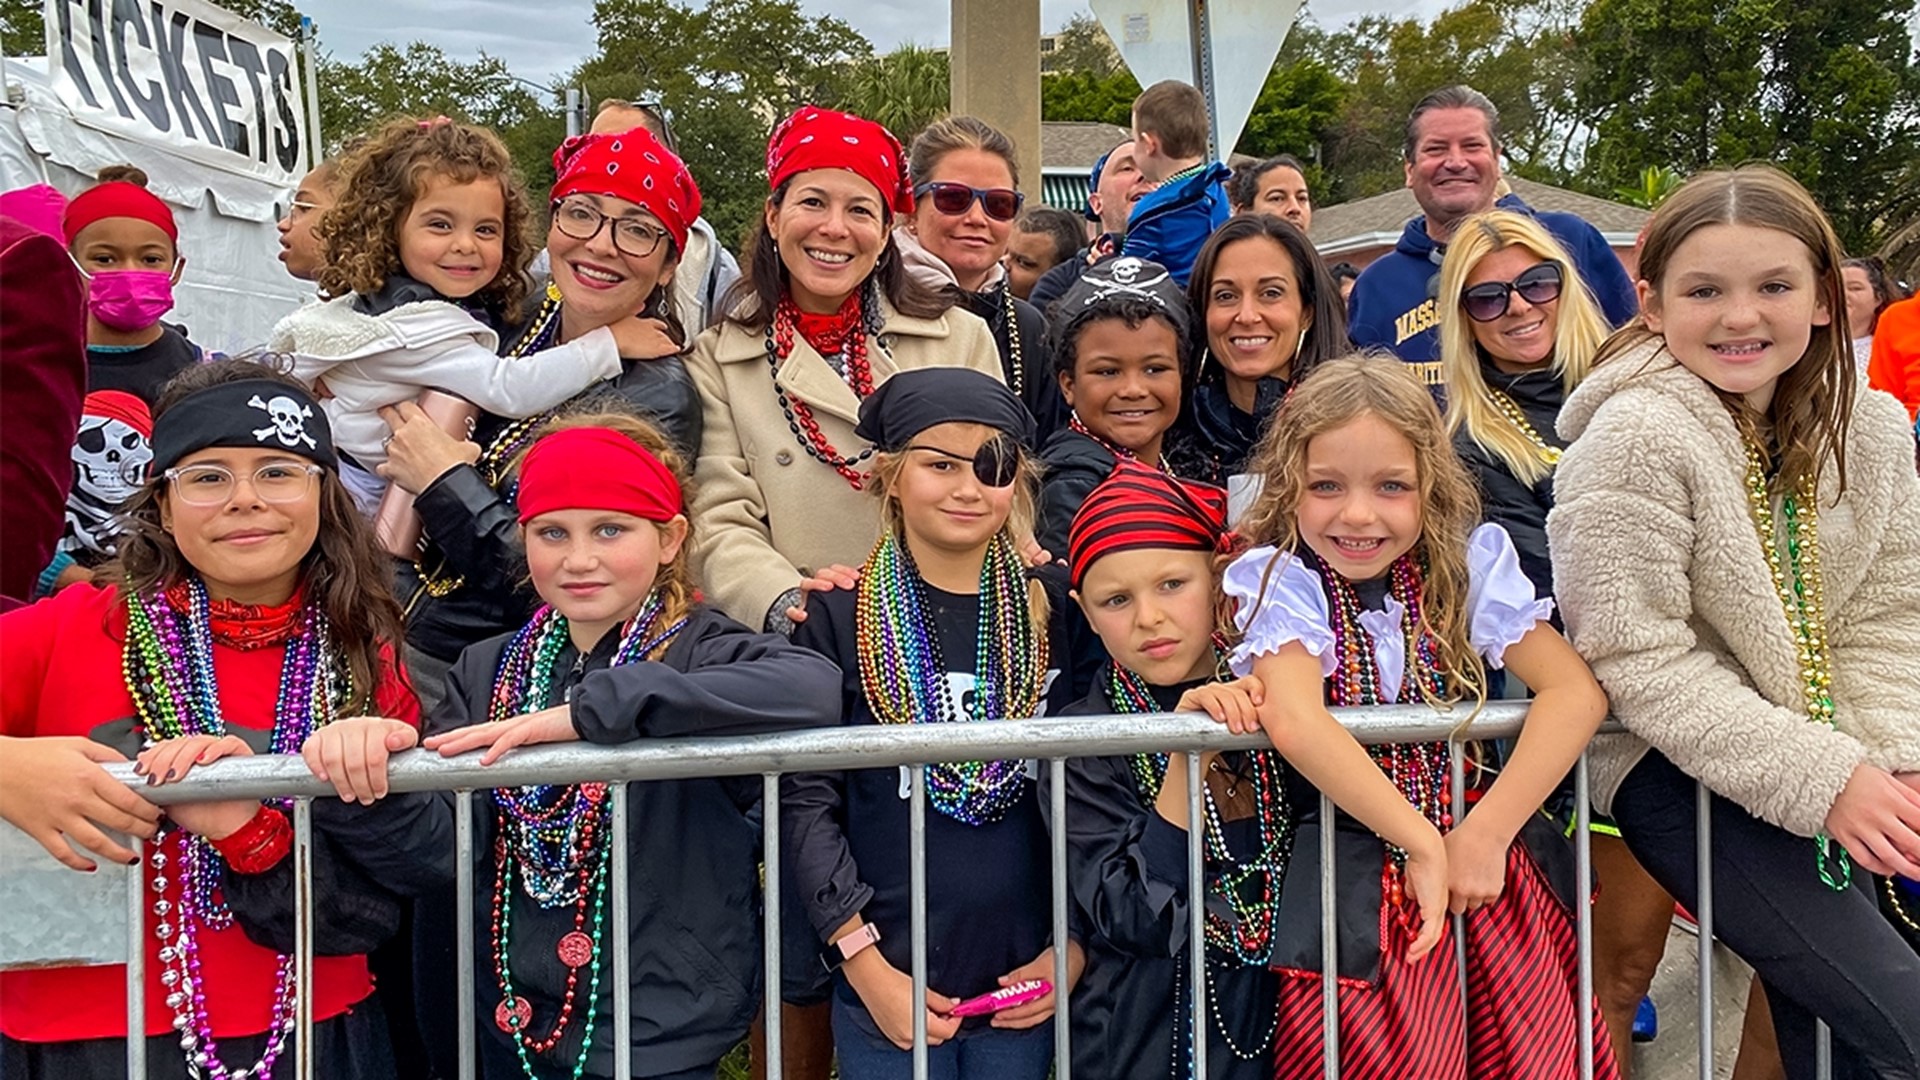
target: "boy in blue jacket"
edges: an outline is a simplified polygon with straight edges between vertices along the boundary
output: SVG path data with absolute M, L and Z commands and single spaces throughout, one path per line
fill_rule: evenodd
M 1142 177 L 1158 186 L 1136 202 L 1128 222 L 1123 254 L 1164 265 L 1184 288 L 1197 254 L 1209 235 L 1232 214 L 1224 185 L 1231 172 L 1222 164 L 1206 160 L 1209 123 L 1204 99 L 1199 90 L 1186 84 L 1167 79 L 1148 88 L 1134 102 L 1132 121 L 1136 160 Z

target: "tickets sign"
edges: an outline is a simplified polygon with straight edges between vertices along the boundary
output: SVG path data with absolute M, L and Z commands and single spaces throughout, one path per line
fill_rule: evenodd
M 305 172 L 307 135 L 298 58 L 294 42 L 201 0 L 47 0 L 46 19 L 50 72 L 56 92 L 82 124 L 148 142 L 158 142 L 204 164 L 291 186 Z

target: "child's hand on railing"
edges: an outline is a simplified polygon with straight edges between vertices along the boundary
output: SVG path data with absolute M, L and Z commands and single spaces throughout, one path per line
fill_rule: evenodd
M 1406 960 L 1410 963 L 1417 962 L 1440 943 L 1447 925 L 1448 879 L 1448 858 L 1446 846 L 1435 830 L 1431 845 L 1423 845 L 1423 850 L 1409 850 L 1404 870 L 1405 896 L 1403 901 L 1414 905 L 1419 923 L 1414 941 L 1407 947 Z
M 138 863 L 134 853 L 102 832 L 103 828 L 151 840 L 163 811 L 108 774 L 100 765 L 125 761 L 116 750 L 82 737 L 35 737 L 31 738 L 0 738 L 0 818 L 26 833 L 63 864 L 78 871 L 94 871 L 97 866 L 74 851 L 69 843 L 126 866 Z
M 486 749 L 479 763 L 484 766 L 492 764 L 513 747 L 578 740 L 580 736 L 573 726 L 570 707 L 562 705 L 510 718 L 502 722 L 477 724 L 428 737 L 423 746 L 448 758 L 477 749 Z
M 1252 734 L 1262 731 L 1257 709 L 1264 703 L 1264 687 L 1257 677 L 1247 676 L 1230 682 L 1208 684 L 1185 691 L 1175 707 L 1177 711 L 1205 711 L 1214 721 L 1225 724 L 1234 734 Z
M 1470 815 L 1443 837 L 1447 853 L 1448 881 L 1450 898 L 1449 910 L 1456 914 L 1472 911 L 1495 901 L 1503 890 L 1508 848 L 1512 838 L 1496 835 L 1497 830 L 1475 826 L 1476 817 Z
M 164 740 L 144 750 L 135 761 L 135 773 L 147 777 L 149 785 L 160 785 L 184 779 L 194 766 L 208 764 L 226 757 L 253 756 L 252 748 L 238 736 L 199 734 Z M 226 800 L 214 802 L 182 803 L 167 807 L 166 816 L 181 828 L 212 840 L 224 839 L 247 824 L 260 809 L 259 800 Z
M 310 735 L 301 748 L 301 756 L 316 777 L 333 784 L 342 801 L 348 803 L 370 803 L 388 794 L 388 760 L 390 755 L 417 746 L 420 734 L 413 726 L 402 721 L 379 717 L 353 717 L 336 720 Z

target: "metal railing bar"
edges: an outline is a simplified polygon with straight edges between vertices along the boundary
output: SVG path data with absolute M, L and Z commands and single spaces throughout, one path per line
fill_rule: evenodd
M 479 752 L 448 759 L 419 749 L 395 755 L 389 767 L 389 789 L 398 792 L 525 786 L 538 784 L 704 778 L 721 776 L 894 767 L 918 762 L 1091 757 L 1193 750 L 1272 749 L 1265 734 L 1235 735 L 1200 713 L 1035 718 L 964 724 L 881 725 L 822 728 L 766 735 L 642 740 L 620 746 L 574 743 L 518 748 L 492 766 L 479 766 Z M 332 786 L 315 778 L 297 755 L 257 755 L 227 759 L 195 770 L 180 781 L 151 788 L 124 763 L 105 766 L 109 773 L 158 805 L 205 800 L 333 795 Z M 1440 741 L 1454 731 L 1457 721 L 1422 704 L 1331 710 L 1361 743 Z M 1526 702 L 1492 702 L 1461 737 L 1489 740 L 1518 734 Z
M 927 947 L 925 863 L 926 855 L 926 810 L 925 765 L 916 764 L 911 767 L 909 838 L 910 878 L 910 908 L 913 1027 L 912 1080 L 928 1080 L 927 1015 Z
M 1590 782 L 1587 756 L 1584 750 L 1576 761 L 1574 778 L 1575 820 L 1575 897 L 1578 973 L 1577 986 L 1578 1004 L 1577 1013 L 1579 1049 L 1582 1080 L 1593 1080 L 1596 1065 L 1593 1035 L 1593 1011 L 1595 1003 L 1593 982 L 1591 905 L 1592 887 Z
M 146 996 L 145 961 L 148 930 L 146 920 L 148 890 L 146 880 L 150 846 L 136 837 L 129 837 L 129 846 L 136 856 L 128 889 L 129 900 L 127 913 L 128 959 L 126 968 L 127 1030 L 126 1060 L 129 1077 L 146 1077 Z M 151 850 L 160 850 L 157 836 Z M 176 868 L 176 877 L 183 876 L 183 872 Z
M 1698 897 L 1694 913 L 1697 922 L 1698 972 L 1699 1080 L 1715 1080 L 1714 1056 L 1713 939 L 1711 809 L 1711 794 L 1704 783 L 1696 781 L 1696 846 Z
M 314 899 L 312 862 L 313 848 L 312 799 L 298 798 L 292 803 L 294 875 L 295 994 L 296 998 L 295 1073 L 298 1080 L 313 1080 L 315 1073 L 313 1038 L 313 1008 L 314 964 L 313 909 Z
M 1456 738 L 1449 738 L 1448 743 L 1449 767 L 1449 812 L 1455 826 L 1464 821 L 1467 810 L 1463 744 Z M 1451 915 L 1451 928 L 1453 935 L 1453 947 L 1456 963 L 1457 988 L 1463 1017 L 1470 1013 L 1468 997 L 1466 935 L 1467 922 L 1465 913 Z M 1470 1062 L 1472 1054 L 1470 1031 L 1466 1049 L 1466 1059 Z
M 780 801 L 779 774 L 770 772 L 763 775 L 763 834 L 762 838 L 764 934 L 763 938 L 764 982 L 763 999 L 766 1061 L 765 1067 L 767 1080 L 782 1080 L 783 1072 L 781 985 L 782 928 L 781 923 Z
M 631 957 L 628 828 L 628 785 L 621 782 L 610 787 L 611 843 L 612 847 L 610 872 L 613 878 L 612 931 L 613 1076 L 632 1077 L 631 1052 Z M 597 1009 L 597 1003 L 587 1003 L 588 1010 Z
M 476 970 L 475 966 L 473 792 L 470 788 L 455 791 L 456 928 L 458 1073 L 459 1080 L 474 1080 L 476 1069 Z
M 1324 1076 L 1329 1080 L 1337 1080 L 1340 1074 L 1337 965 L 1338 961 L 1337 927 L 1336 830 L 1335 809 L 1330 797 L 1320 794 L 1320 892 L 1321 910 Z
M 1052 913 L 1053 918 L 1055 1010 L 1054 1020 L 1055 1080 L 1070 1080 L 1070 1016 L 1067 944 L 1069 940 L 1068 906 L 1071 901 L 1067 872 L 1068 858 L 1066 819 L 1066 759 L 1053 759 L 1048 762 L 1052 829 L 1051 833 Z
M 1816 1080 L 1832 1080 L 1832 1049 L 1830 1029 L 1823 1020 L 1816 1020 L 1815 1037 L 1815 1072 Z
M 1185 757 L 1188 788 L 1188 904 L 1190 1008 L 1192 1040 L 1193 1077 L 1207 1077 L 1207 1045 L 1208 1039 L 1206 946 L 1204 934 L 1205 920 L 1204 847 L 1206 823 L 1204 810 L 1205 788 L 1200 753 L 1187 753 Z

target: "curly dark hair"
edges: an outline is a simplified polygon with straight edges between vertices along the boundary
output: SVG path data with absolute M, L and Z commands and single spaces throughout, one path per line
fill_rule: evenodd
M 353 694 L 341 716 L 375 711 L 375 694 L 379 681 L 396 663 L 382 658 L 383 648 L 398 649 L 403 639 L 403 615 L 391 589 L 391 558 L 382 551 L 335 470 L 325 469 L 319 477 L 319 530 L 314 545 L 302 560 L 302 573 L 309 595 L 327 618 L 332 638 L 348 661 Z M 168 483 L 164 477 L 151 477 L 123 506 L 128 526 L 119 541 L 117 559 L 102 569 L 102 579 L 118 584 L 122 603 L 134 596 L 169 587 L 195 571 L 162 523 L 161 504 Z M 152 411 L 156 421 L 188 396 L 210 387 L 250 379 L 267 379 L 300 388 L 304 385 L 267 359 L 223 359 L 188 368 L 164 386 Z
M 338 161 L 331 185 L 341 196 L 313 227 L 327 257 L 317 279 L 325 296 L 376 293 L 401 266 L 398 242 L 400 227 L 432 177 L 445 177 L 462 184 L 490 177 L 501 184 L 504 199 L 503 258 L 500 273 L 473 297 L 498 317 L 516 314 L 530 287 L 526 271 L 537 249 L 530 231 L 532 213 L 521 178 L 504 143 L 488 128 L 450 120 L 398 117 L 386 123 Z

